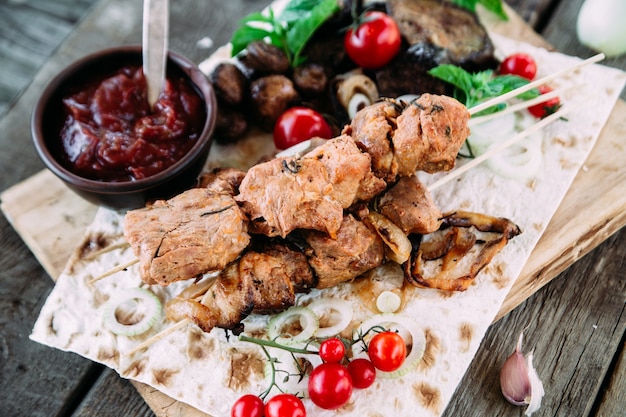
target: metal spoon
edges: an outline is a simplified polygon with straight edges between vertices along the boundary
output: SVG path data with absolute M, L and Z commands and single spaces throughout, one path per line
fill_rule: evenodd
M 144 0 L 143 7 L 143 37 L 142 41 L 143 57 L 143 70 L 147 84 L 147 97 L 150 108 L 153 108 L 163 88 L 165 79 L 168 45 L 169 23 L 169 0 Z

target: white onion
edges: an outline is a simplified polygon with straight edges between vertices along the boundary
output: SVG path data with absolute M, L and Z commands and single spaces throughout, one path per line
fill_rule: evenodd
M 268 334 L 271 340 L 275 340 L 278 344 L 287 344 L 289 345 L 307 340 L 311 338 L 319 327 L 319 321 L 317 315 L 307 308 L 301 307 L 292 307 L 272 317 L 268 323 Z M 301 331 L 294 335 L 284 333 L 285 327 L 293 324 L 296 319 L 300 322 Z
M 626 1 L 622 0 L 585 0 L 578 14 L 576 30 L 579 41 L 584 45 L 590 48 L 603 53 L 608 57 L 617 56 L 626 53 Z
M 321 298 L 315 300 L 306 307 L 307 308 L 317 315 L 318 318 L 328 316 L 332 318 L 333 324 L 325 327 L 319 327 L 315 332 L 313 336 L 323 338 L 337 335 L 349 325 L 353 316 L 353 311 L 350 303 L 342 299 L 332 298 Z
M 127 336 L 135 336 L 143 334 L 151 328 L 161 316 L 162 312 L 162 304 L 155 294 L 145 289 L 139 288 L 129 288 L 123 290 L 118 294 L 112 297 L 103 307 L 103 322 L 106 328 L 115 334 Z M 127 315 L 132 322 L 127 323 L 119 322 L 118 317 L 123 314 Z

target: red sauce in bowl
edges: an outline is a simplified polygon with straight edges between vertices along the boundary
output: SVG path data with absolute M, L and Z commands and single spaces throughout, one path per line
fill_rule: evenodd
M 66 166 L 73 172 L 86 178 L 105 181 L 133 181 L 151 176 L 173 165 L 191 149 L 201 133 L 206 119 L 205 103 L 185 77 L 168 75 L 165 87 L 152 111 L 148 105 L 145 79 L 140 66 L 127 65 L 115 73 L 101 76 L 86 83 L 75 91 L 64 96 L 62 100 L 65 108 L 64 119 L 60 132 L 62 158 Z

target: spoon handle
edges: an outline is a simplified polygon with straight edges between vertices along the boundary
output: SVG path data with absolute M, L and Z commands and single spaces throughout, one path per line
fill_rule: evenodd
M 163 87 L 165 80 L 166 65 L 168 46 L 169 20 L 169 0 L 144 0 L 143 9 L 143 69 L 147 84 L 147 98 L 151 109 L 157 101 Z

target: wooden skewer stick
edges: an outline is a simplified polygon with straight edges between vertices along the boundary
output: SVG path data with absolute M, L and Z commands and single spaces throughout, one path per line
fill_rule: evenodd
M 162 339 L 178 330 L 183 328 L 193 322 L 188 317 L 177 322 L 173 325 L 163 330 L 147 339 L 129 351 L 123 354 L 126 356 L 130 356 L 148 347 Z
M 480 164 L 495 154 L 516 143 L 522 139 L 541 129 L 556 120 L 560 118 L 570 111 L 574 109 L 574 105 L 567 107 L 563 107 L 556 112 L 542 119 L 538 122 L 509 139 L 491 148 L 486 152 L 460 167 L 454 170 L 445 176 L 436 181 L 426 188 L 431 192 L 448 182 Z
M 116 243 L 90 253 L 83 258 L 81 259 L 84 260 L 92 260 L 96 258 L 105 253 L 118 249 L 129 247 L 129 243 L 125 241 L 117 243 Z
M 468 124 L 470 127 L 502 116 L 522 110 L 535 105 L 543 103 L 555 97 L 559 96 L 564 92 L 576 87 L 580 87 L 572 85 L 565 88 L 558 89 L 531 99 L 509 106 L 503 110 L 483 116 L 476 117 L 469 120 Z
M 593 63 L 599 62 L 605 58 L 604 54 L 600 53 L 578 63 L 570 67 L 565 68 L 561 70 L 536 80 L 516 89 L 479 104 L 469 109 L 470 115 L 472 115 L 505 101 L 546 83 L 554 79 Z
M 121 264 L 103 274 L 92 279 L 87 283 L 92 284 L 94 284 L 93 283 L 112 275 L 118 272 L 122 271 L 139 262 L 139 259 L 135 258 L 123 264 Z

